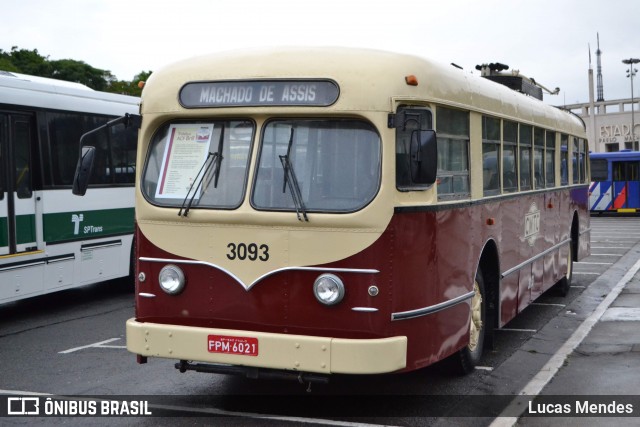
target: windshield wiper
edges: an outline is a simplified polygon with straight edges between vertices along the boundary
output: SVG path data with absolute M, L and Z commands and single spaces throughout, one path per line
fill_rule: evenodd
M 288 183 L 296 211 L 297 217 L 299 221 L 309 221 L 307 215 L 300 188 L 292 163 L 290 161 L 290 154 L 293 143 L 294 133 L 294 128 L 292 127 L 286 155 L 282 156 L 282 155 L 279 156 L 284 172 L 283 193 L 286 192 L 286 187 Z
M 224 127 L 223 125 L 218 143 L 218 152 L 209 152 L 206 158 L 191 185 L 186 195 L 178 214 L 178 216 L 182 216 L 187 217 L 188 213 L 199 190 L 205 178 L 213 167 L 214 183 L 214 188 L 217 188 L 220 170 L 220 166 L 223 158 L 222 154 L 224 135 Z M 189 199 L 189 193 L 190 195 L 193 189 L 193 193 Z M 196 186 L 194 190 L 194 185 Z

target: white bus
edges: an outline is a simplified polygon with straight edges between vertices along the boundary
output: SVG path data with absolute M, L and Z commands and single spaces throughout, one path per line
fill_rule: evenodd
M 130 275 L 134 218 L 134 184 L 137 129 L 112 129 L 92 135 L 90 144 L 98 146 L 101 161 L 94 166 L 90 189 L 82 199 L 74 196 L 70 192 L 79 151 L 79 139 L 82 134 L 126 113 L 138 113 L 139 98 L 95 91 L 81 84 L 0 71 L 0 304 L 25 298 Z

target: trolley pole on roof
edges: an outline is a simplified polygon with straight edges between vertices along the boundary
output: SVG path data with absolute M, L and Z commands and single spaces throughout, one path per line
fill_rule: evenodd
M 640 63 L 640 59 L 636 58 L 630 58 L 622 60 L 623 63 L 629 65 L 629 69 L 627 72 L 627 77 L 630 78 L 631 86 L 631 98 L 632 118 L 631 135 L 632 149 L 637 151 L 639 149 L 638 145 L 636 141 L 635 130 L 635 110 L 634 99 L 633 82 L 633 78 L 638 70 L 634 68 L 634 64 Z

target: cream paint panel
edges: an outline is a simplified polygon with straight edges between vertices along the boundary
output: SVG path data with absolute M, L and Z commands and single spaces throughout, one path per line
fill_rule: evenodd
M 470 167 L 470 175 L 471 195 L 472 199 L 478 199 L 483 197 L 483 170 L 482 166 L 483 162 L 482 143 L 482 115 L 475 113 L 470 113 L 470 147 L 469 160 L 472 165 L 477 165 L 481 167 Z
M 333 373 L 372 374 L 390 372 L 401 369 L 406 368 L 406 358 L 407 338 L 403 336 L 374 340 L 365 340 L 335 339 L 332 341 L 331 356 L 331 368 Z
M 369 374 L 391 372 L 403 369 L 406 365 L 407 338 L 402 336 L 379 339 L 342 339 L 233 330 L 217 329 L 148 323 L 140 323 L 130 318 L 126 324 L 127 348 L 132 353 L 145 356 L 259 367 L 321 373 Z M 208 335 L 216 335 L 258 338 L 258 356 L 249 356 L 215 353 L 209 352 L 207 347 Z
M 371 245 L 382 233 L 378 231 L 348 230 L 344 229 L 314 229 L 308 230 L 260 227 L 256 226 L 228 226 L 213 224 L 179 224 L 157 223 L 141 220 L 139 224 L 141 231 L 153 244 L 170 253 L 184 257 L 213 264 L 231 273 L 248 288 L 262 277 L 278 269 L 289 267 L 299 267 L 322 264 L 346 258 Z M 227 256 L 230 252 L 229 243 L 241 244 L 255 243 L 259 247 L 267 244 L 269 257 L 268 261 L 254 260 L 230 260 Z M 340 238 L 345 232 L 349 232 L 350 239 Z M 258 256 L 264 256 L 264 250 L 259 249 Z M 372 266 L 351 266 L 355 268 L 367 268 Z

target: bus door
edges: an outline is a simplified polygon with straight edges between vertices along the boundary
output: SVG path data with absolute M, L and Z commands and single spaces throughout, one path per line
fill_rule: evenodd
M 15 254 L 31 251 L 37 249 L 36 236 L 36 210 L 35 197 L 32 184 L 31 149 L 31 142 L 34 136 L 34 119 L 31 115 L 0 112 L 0 255 Z
M 612 175 L 613 179 L 612 188 L 613 210 L 635 209 L 640 208 L 640 163 L 637 161 L 621 161 L 612 163 Z

